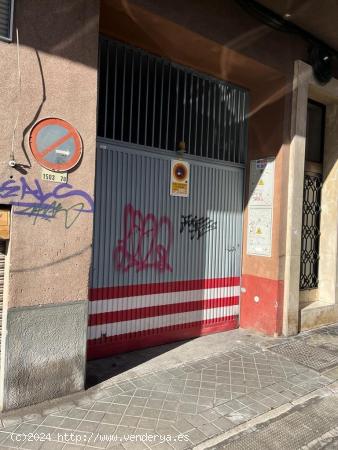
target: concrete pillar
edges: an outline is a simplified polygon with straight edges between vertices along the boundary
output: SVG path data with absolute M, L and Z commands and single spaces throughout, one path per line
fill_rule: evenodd
M 301 61 L 296 61 L 295 66 L 293 87 L 292 126 L 288 180 L 288 198 L 287 209 L 284 300 L 283 335 L 290 335 L 295 334 L 301 330 L 308 329 L 334 322 L 338 319 L 338 301 L 336 284 L 337 276 L 337 234 L 338 224 L 337 201 L 337 159 L 338 155 L 337 148 L 338 137 L 337 118 L 338 80 L 333 79 L 325 85 L 320 85 L 313 76 L 312 67 Z M 319 285 L 312 302 L 304 305 L 300 303 L 299 281 L 300 273 L 300 255 L 302 224 L 302 209 L 306 136 L 307 105 L 309 98 L 326 105 L 326 126 L 324 148 L 321 224 L 319 275 Z

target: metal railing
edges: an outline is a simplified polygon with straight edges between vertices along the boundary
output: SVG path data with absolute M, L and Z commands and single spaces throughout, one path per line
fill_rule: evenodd
M 99 65 L 100 69 L 99 78 L 98 137 L 166 150 L 176 151 L 180 143 L 184 142 L 187 154 L 218 160 L 244 164 L 246 157 L 247 133 L 247 92 L 243 89 L 222 81 L 196 72 L 140 50 L 101 36 L 100 41 Z

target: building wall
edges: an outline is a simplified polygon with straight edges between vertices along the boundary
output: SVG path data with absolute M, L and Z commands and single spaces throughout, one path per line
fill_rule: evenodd
M 233 0 L 213 0 L 207 4 L 202 0 L 182 2 L 178 0 L 137 0 L 123 1 L 101 0 L 100 32 L 198 70 L 232 82 L 248 89 L 250 96 L 248 159 L 247 172 L 247 193 L 245 201 L 242 272 L 242 289 L 239 325 L 272 335 L 276 334 L 289 333 L 289 327 L 285 325 L 288 315 L 289 304 L 294 303 L 288 286 L 286 292 L 284 284 L 285 274 L 289 285 L 289 262 L 286 236 L 293 230 L 287 213 L 290 202 L 288 196 L 290 169 L 289 164 L 293 157 L 290 152 L 291 134 L 292 101 L 294 89 L 294 61 L 308 59 L 308 43 L 296 35 L 276 31 L 258 21 L 247 13 Z M 247 254 L 248 203 L 249 199 L 248 186 L 250 161 L 266 157 L 275 157 L 275 170 L 271 257 L 253 256 Z M 295 194 L 298 199 L 297 215 L 302 215 L 302 186 Z M 291 271 L 295 276 L 299 271 L 299 255 Z M 292 329 L 298 329 L 298 308 L 296 312 L 297 320 Z M 294 286 L 300 286 L 298 277 Z
M 84 382 L 88 288 L 91 253 L 93 212 L 82 213 L 77 210 L 83 204 L 86 209 L 92 208 L 95 165 L 97 74 L 97 53 L 99 0 L 80 0 L 55 2 L 51 0 L 33 1 L 16 0 L 14 24 L 20 37 L 9 44 L 0 41 L 1 80 L 0 89 L 1 108 L 0 115 L 0 151 L 1 203 L 26 202 L 28 207 L 12 206 L 12 215 L 5 306 L 7 310 L 6 333 L 1 371 L 3 409 L 15 408 L 69 393 L 83 388 Z M 59 117 L 71 123 L 80 133 L 83 143 L 83 156 L 80 164 L 68 174 L 68 185 L 59 196 L 54 191 L 58 184 L 41 180 L 41 167 L 35 160 L 29 148 L 29 132 L 34 123 L 45 117 Z M 51 211 L 48 219 L 39 217 L 41 202 L 53 204 L 59 209 L 55 216 Z M 12 170 L 7 163 L 12 157 L 12 149 L 17 166 Z
M 120 1 L 102 0 L 101 7 L 100 31 L 104 34 L 132 44 L 197 70 L 234 83 L 248 89 L 250 98 L 248 158 L 247 172 L 247 188 L 249 177 L 249 164 L 251 160 L 268 157 L 275 157 L 275 172 L 272 247 L 272 257 L 248 256 L 246 250 L 247 210 L 248 192 L 245 199 L 243 256 L 242 263 L 242 288 L 240 321 L 241 327 L 254 329 L 270 334 L 282 333 L 285 251 L 287 188 L 290 135 L 293 65 L 295 59 L 307 57 L 306 43 L 296 36 L 276 31 L 262 24 L 242 10 L 234 0 L 214 0 L 207 5 L 202 1 L 176 1 L 162 0 L 155 2 L 146 0 Z
M 294 69 L 294 84 L 292 114 L 292 138 L 290 150 L 290 171 L 288 179 L 289 189 L 287 223 L 285 277 L 284 316 L 283 330 L 284 334 L 295 334 L 300 330 L 305 330 L 336 322 L 338 317 L 337 264 L 338 249 L 337 244 L 338 217 L 337 212 L 337 178 L 338 174 L 337 157 L 338 127 L 337 122 L 338 78 L 332 78 L 329 83 L 322 85 L 315 80 L 310 66 L 301 61 L 296 61 Z M 309 98 L 326 105 L 326 117 L 323 156 L 323 178 L 321 194 L 318 288 L 310 291 L 311 298 L 308 290 L 299 291 L 302 221 L 302 198 L 298 194 L 304 184 L 304 175 L 306 139 L 307 105 Z
M 247 256 L 246 251 L 247 209 L 248 195 L 245 200 L 243 257 L 242 268 L 241 326 L 272 334 L 281 334 L 285 299 L 284 279 L 286 246 L 293 72 L 295 60 L 307 58 L 307 46 L 300 38 L 273 30 L 257 21 L 242 10 L 234 0 L 184 0 L 106 0 L 38 1 L 16 0 L 15 25 L 18 29 L 20 45 L 15 41 L 10 44 L 0 42 L 1 79 L 0 90 L 0 149 L 1 203 L 7 205 L 17 202 L 30 203 L 29 208 L 13 205 L 6 285 L 6 337 L 2 343 L 0 379 L 1 403 L 3 409 L 15 408 L 82 389 L 84 384 L 88 286 L 91 257 L 93 213 L 78 213 L 75 206 L 83 203 L 92 205 L 95 167 L 97 72 L 97 47 L 98 31 L 197 70 L 245 87 L 250 93 L 248 168 L 250 160 L 271 156 L 275 158 L 275 170 L 272 257 Z M 83 140 L 84 153 L 81 163 L 69 173 L 68 196 L 60 199 L 53 192 L 55 184 L 41 180 L 41 168 L 34 159 L 29 148 L 29 132 L 34 123 L 44 117 L 59 117 L 69 122 L 77 128 Z M 48 220 L 36 216 L 44 194 L 62 210 Z M 12 146 L 17 166 L 12 170 L 7 163 L 12 157 Z

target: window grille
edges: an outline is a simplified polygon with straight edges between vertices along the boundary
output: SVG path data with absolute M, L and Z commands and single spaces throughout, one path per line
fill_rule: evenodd
M 300 290 L 313 289 L 318 287 L 319 246 L 320 238 L 320 226 L 321 198 L 322 178 L 321 174 L 307 174 L 306 172 L 304 180 L 303 214 L 301 250 L 300 284 Z

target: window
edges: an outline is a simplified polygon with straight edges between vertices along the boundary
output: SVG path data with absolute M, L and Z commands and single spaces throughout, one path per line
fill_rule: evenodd
M 14 0 L 0 0 L 0 38 L 1 40 L 10 41 L 12 40 L 12 30 L 13 18 Z
M 321 164 L 323 161 L 324 133 L 325 129 L 325 105 L 319 103 L 312 100 L 308 100 L 307 117 L 307 124 L 306 147 L 306 161 L 309 161 Z

